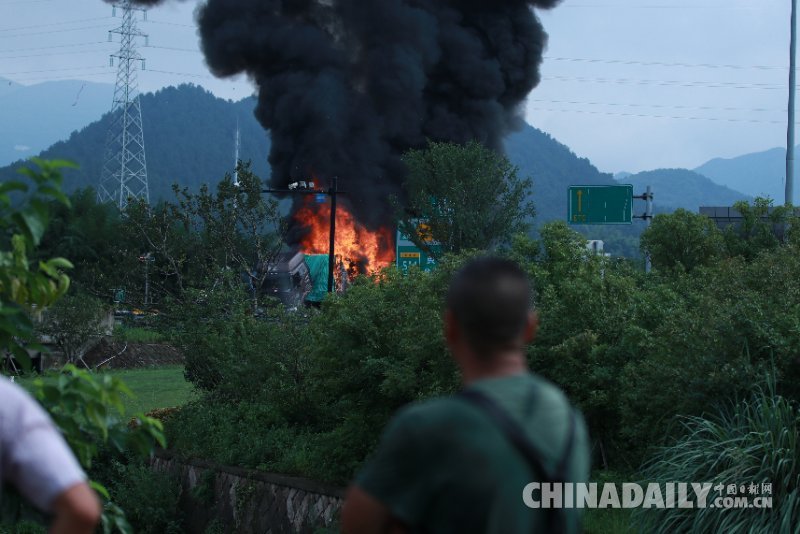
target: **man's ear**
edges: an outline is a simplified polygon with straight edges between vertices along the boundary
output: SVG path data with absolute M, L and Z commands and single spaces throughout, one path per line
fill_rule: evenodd
M 538 313 L 532 310 L 528 314 L 528 318 L 526 322 L 525 333 L 525 343 L 531 343 L 535 339 L 538 328 L 539 322 Z

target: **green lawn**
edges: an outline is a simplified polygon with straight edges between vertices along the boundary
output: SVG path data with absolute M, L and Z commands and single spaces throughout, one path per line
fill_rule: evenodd
M 146 413 L 154 409 L 180 406 L 195 398 L 195 391 L 191 383 L 186 381 L 183 374 L 183 366 L 166 366 L 162 367 L 106 371 L 123 380 L 135 395 L 125 400 L 126 414 L 130 415 L 142 412 Z M 24 388 L 30 389 L 33 378 L 26 378 L 18 381 Z M 51 379 L 46 376 L 45 380 Z
M 184 366 L 168 366 L 164 367 L 107 371 L 123 380 L 136 396 L 126 401 L 126 413 L 133 414 L 141 412 L 145 413 L 156 408 L 164 408 L 180 406 L 195 398 L 195 391 L 192 384 L 186 381 L 183 374 Z

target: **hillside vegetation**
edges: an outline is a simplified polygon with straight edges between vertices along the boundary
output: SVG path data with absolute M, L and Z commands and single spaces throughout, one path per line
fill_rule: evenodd
M 252 161 L 254 172 L 264 179 L 269 177 L 268 155 L 270 146 L 269 136 L 254 117 L 255 98 L 249 98 L 236 102 L 218 98 L 202 88 L 194 85 L 182 85 L 143 95 L 141 102 L 151 201 L 174 198 L 171 189 L 173 182 L 196 193 L 203 183 L 214 187 L 226 173 L 233 171 L 235 136 L 237 120 L 241 131 L 240 159 Z M 519 167 L 520 175 L 534 178 L 533 200 L 537 206 L 538 222 L 566 218 L 566 188 L 573 183 L 600 184 L 614 184 L 611 175 L 600 173 L 587 159 L 576 156 L 570 149 L 547 134 L 526 124 L 522 130 L 509 136 L 506 143 L 506 151 L 510 161 Z M 42 157 L 69 159 L 78 163 L 79 169 L 65 172 L 65 189 L 70 192 L 90 186 L 96 187 L 99 182 L 106 136 L 111 117 L 108 112 L 98 121 L 92 123 L 42 152 Z M 0 180 L 14 177 L 13 169 L 20 167 L 19 162 L 13 166 L 0 169 Z M 346 186 L 346 176 L 339 182 Z
M 752 198 L 727 187 L 719 185 L 703 175 L 684 169 L 660 169 L 638 173 L 625 177 L 621 182 L 633 184 L 635 191 L 644 191 L 647 186 L 651 186 L 654 192 L 654 203 L 661 209 L 670 211 L 681 208 L 696 212 L 700 206 L 731 206 L 736 202 L 745 200 L 750 201 Z

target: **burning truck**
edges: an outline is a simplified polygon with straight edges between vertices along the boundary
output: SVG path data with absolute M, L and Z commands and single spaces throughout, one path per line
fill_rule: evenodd
M 280 254 L 275 260 L 265 267 L 266 277 L 261 289 L 261 295 L 275 298 L 288 308 L 295 309 L 302 305 L 319 305 L 328 290 L 330 227 L 331 208 L 329 204 L 319 204 L 309 200 L 293 216 L 293 224 L 303 232 L 295 251 Z M 393 264 L 395 259 L 393 232 L 386 226 L 373 231 L 358 222 L 346 206 L 338 205 L 336 212 L 336 223 L 334 245 L 334 290 L 338 292 L 345 291 L 355 277 L 361 274 L 372 274 Z

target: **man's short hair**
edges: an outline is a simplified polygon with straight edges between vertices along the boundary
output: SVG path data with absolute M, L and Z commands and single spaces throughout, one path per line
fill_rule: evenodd
M 494 351 L 518 347 L 517 343 L 525 328 L 532 303 L 530 283 L 524 271 L 512 261 L 495 257 L 481 257 L 470 261 L 453 276 L 446 298 L 446 304 L 470 345 L 481 357 L 490 357 Z

